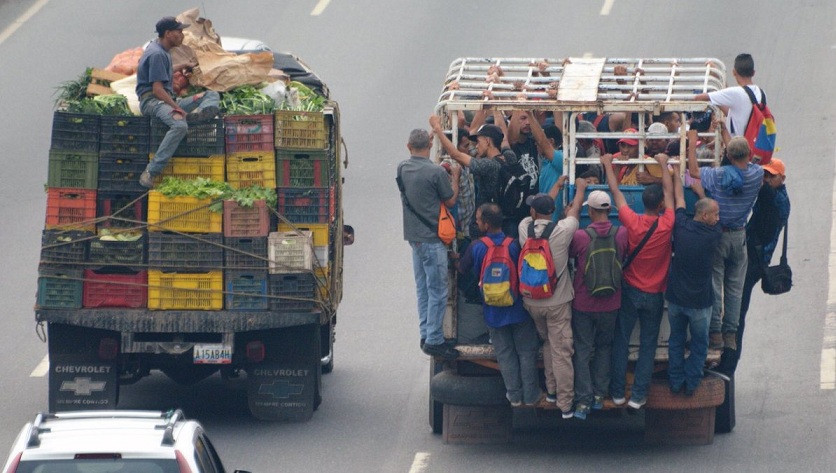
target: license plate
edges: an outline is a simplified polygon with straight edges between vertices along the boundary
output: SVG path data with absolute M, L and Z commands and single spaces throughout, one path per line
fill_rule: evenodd
M 193 351 L 193 360 L 194 364 L 231 364 L 232 354 L 232 348 L 233 347 L 221 344 L 195 344 Z

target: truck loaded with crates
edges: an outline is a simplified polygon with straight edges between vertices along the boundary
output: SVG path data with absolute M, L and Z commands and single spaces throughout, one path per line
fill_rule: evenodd
M 726 84 L 725 65 L 715 58 L 580 58 L 558 59 L 504 58 L 459 58 L 451 63 L 435 111 L 456 146 L 460 120 L 479 110 L 508 112 L 520 109 L 551 117 L 562 131 L 563 171 L 569 182 L 557 197 L 566 206 L 574 199 L 575 181 L 581 167 L 600 166 L 599 154 L 580 154 L 582 142 L 588 150 L 594 141 L 631 138 L 639 142 L 638 159 L 615 159 L 614 163 L 642 166 L 656 162 L 646 156 L 649 139 L 664 139 L 678 151 L 670 153 L 669 168 L 683 176 L 686 170 L 686 126 L 648 138 L 646 130 L 652 117 L 668 112 L 676 114 L 683 124 L 720 112 L 708 102 L 692 101 L 692 95 L 722 89 Z M 490 443 L 510 439 L 513 416 L 483 315 L 482 302 L 466 292 L 467 286 L 451 267 L 448 304 L 443 325 L 446 340 L 454 340 L 460 357 L 451 361 L 432 359 L 429 376 L 429 425 L 449 442 Z M 671 393 L 667 383 L 669 323 L 663 316 L 654 359 L 654 374 L 644 408 L 645 434 L 648 441 L 681 444 L 711 444 L 714 433 L 730 432 L 735 424 L 734 379 L 708 369 L 720 360 L 721 350 L 709 349 L 704 379 L 691 397 Z M 632 119 L 638 131 L 579 130 L 578 121 L 608 114 L 619 114 Z M 642 200 L 643 185 L 618 185 L 631 208 L 638 213 L 644 212 Z M 627 388 L 628 395 L 638 354 L 640 327 L 637 323 L 630 342 Z M 720 146 L 697 156 L 702 166 L 720 163 Z M 535 406 L 538 415 L 560 417 L 555 403 L 541 402 Z M 699 131 L 700 140 L 721 142 L 720 129 Z M 624 409 L 607 396 L 599 407 L 616 415 Z M 686 211 L 692 215 L 696 196 L 690 188 L 685 188 Z M 580 212 L 580 229 L 591 223 L 586 206 Z M 436 142 L 433 153 L 436 162 L 445 159 L 443 148 Z M 589 185 L 585 192 L 609 189 L 603 184 Z M 608 216 L 614 224 L 619 224 L 615 207 Z M 457 241 L 453 251 L 463 252 L 465 242 Z
M 81 113 L 60 107 L 54 112 L 49 159 L 46 222 L 43 232 L 35 312 L 38 325 L 46 328 L 49 363 L 49 410 L 116 409 L 120 390 L 157 370 L 180 384 L 193 384 L 219 372 L 224 379 L 240 378 L 245 382 L 249 411 L 257 418 L 271 420 L 308 420 L 322 400 L 321 374 L 333 370 L 337 309 L 342 296 L 343 247 L 353 241 L 353 228 L 343 225 L 341 168 L 347 165 L 338 106 L 321 80 L 294 55 L 271 51 L 256 41 L 231 41 L 274 56 L 274 67 L 284 72 L 288 91 L 298 86 L 318 101 L 318 107 L 278 106 L 254 115 L 223 114 L 210 122 L 191 127 L 152 191 L 139 186 L 138 179 L 168 129 L 163 124 L 144 116 Z M 96 97 L 81 97 L 74 103 L 88 103 Z M 101 83 L 86 91 L 101 92 Z

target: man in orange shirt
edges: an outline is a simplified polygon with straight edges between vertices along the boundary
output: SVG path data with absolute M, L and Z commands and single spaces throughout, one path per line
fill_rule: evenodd
M 630 399 L 628 406 L 638 410 L 645 404 L 652 373 L 660 324 L 663 315 L 664 295 L 671 258 L 671 235 L 675 220 L 673 186 L 670 173 L 662 172 L 662 185 L 652 184 L 646 187 L 641 197 L 646 211 L 641 215 L 635 213 L 628 205 L 618 186 L 610 154 L 601 157 L 609 186 L 619 213 L 619 219 L 628 232 L 628 253 L 623 265 L 622 301 L 617 318 L 612 354 L 610 393 L 616 406 L 626 403 L 625 395 L 629 340 L 637 319 L 640 325 L 640 347 Z M 669 156 L 658 153 L 655 158 L 660 167 L 665 166 Z
M 618 164 L 614 165 L 614 174 L 619 184 L 635 186 L 638 185 L 647 185 L 657 183 L 661 183 L 662 168 L 667 166 L 666 163 L 662 166 L 654 164 L 645 165 L 645 170 L 641 172 L 639 164 Z M 619 151 L 612 156 L 616 160 L 621 160 L 634 159 L 638 158 L 639 142 L 637 138 L 623 138 L 618 141 Z M 639 133 L 635 128 L 629 128 L 623 133 Z M 645 155 L 646 159 L 651 157 Z

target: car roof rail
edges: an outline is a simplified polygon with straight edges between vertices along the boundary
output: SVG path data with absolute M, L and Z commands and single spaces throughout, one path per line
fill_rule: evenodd
M 40 446 L 40 433 L 45 432 L 50 432 L 49 428 L 41 427 L 44 421 L 49 418 L 53 418 L 55 416 L 49 413 L 42 412 L 37 415 L 30 429 L 27 444 L 27 448 L 31 448 Z
M 164 429 L 163 439 L 161 445 L 164 446 L 173 446 L 175 442 L 173 431 L 176 423 L 177 422 L 185 418 L 183 411 L 180 409 L 166 411 L 163 415 L 167 423 L 156 427 Z

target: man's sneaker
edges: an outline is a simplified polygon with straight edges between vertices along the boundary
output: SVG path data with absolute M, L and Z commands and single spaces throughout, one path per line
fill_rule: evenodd
M 215 118 L 218 114 L 220 110 L 217 106 L 209 106 L 202 109 L 199 109 L 189 113 L 186 116 L 186 120 L 188 124 L 192 125 L 196 125 L 206 123 L 210 121 Z
M 574 417 L 585 421 L 590 411 L 590 407 L 584 404 L 577 404 L 574 413 Z
M 722 349 L 724 346 L 724 342 L 723 335 L 719 332 L 711 332 L 709 336 L 709 349 Z
M 141 173 L 139 180 L 140 185 L 148 189 L 154 188 L 154 180 L 149 171 L 146 170 Z
M 546 402 L 553 404 L 556 404 L 557 401 L 555 393 L 547 393 L 545 398 Z
M 448 360 L 456 359 L 459 355 L 459 351 L 451 346 L 444 343 L 436 345 L 425 343 L 422 348 L 423 352 L 429 356 L 438 357 Z
M 622 397 L 613 397 L 612 399 L 613 403 L 617 406 L 621 406 L 625 404 L 627 402 L 626 398 Z
M 420 341 L 420 347 L 422 350 L 425 344 L 426 339 L 425 338 L 421 338 Z
M 574 413 L 571 409 L 567 411 L 562 411 L 561 414 L 563 419 L 570 419 L 574 417 Z
M 593 410 L 602 410 L 603 408 L 603 400 L 604 400 L 603 396 L 594 396 L 594 401 L 592 407 Z
M 517 408 L 515 407 L 520 407 L 522 406 L 522 402 L 520 401 L 515 401 L 511 400 L 510 396 L 506 392 L 506 398 L 512 407 Z
M 736 337 L 736 332 L 725 332 L 722 336 L 725 349 L 726 348 L 732 350 L 737 350 Z
M 630 408 L 638 410 L 639 409 L 645 405 L 646 401 L 646 399 L 642 399 L 636 400 L 631 398 L 627 405 Z

